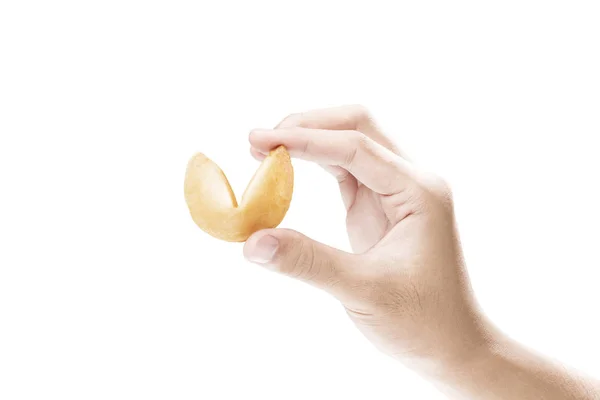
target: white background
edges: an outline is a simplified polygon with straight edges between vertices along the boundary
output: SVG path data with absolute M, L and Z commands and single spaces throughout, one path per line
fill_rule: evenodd
M 405 1 L 401 2 L 301 1 L 1 1 L 0 8 L 0 399 L 359 399 L 440 398 L 429 384 L 378 352 L 357 332 L 333 299 L 311 288 L 243 261 L 241 244 L 222 243 L 201 232 L 191 221 L 183 197 L 183 175 L 188 158 L 197 150 L 206 153 L 226 171 L 235 190 L 240 194 L 258 165 L 248 154 L 247 134 L 254 127 L 272 127 L 289 113 L 348 103 L 364 103 L 413 159 L 445 176 L 454 186 L 457 212 L 469 268 L 478 297 L 493 320 L 510 335 L 560 360 L 600 376 L 599 282 L 600 278 L 600 159 L 597 146 L 600 127 L 600 11 L 598 1 Z M 295 161 L 296 185 L 292 207 L 281 226 L 296 229 L 325 243 L 347 249 L 343 207 L 332 178 L 313 165 Z

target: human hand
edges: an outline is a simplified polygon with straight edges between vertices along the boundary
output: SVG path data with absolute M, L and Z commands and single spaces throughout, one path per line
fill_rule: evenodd
M 250 237 L 244 247 L 245 256 L 251 261 L 257 262 L 326 290 L 341 301 L 350 317 L 365 336 L 381 350 L 414 368 L 428 373 L 466 362 L 489 344 L 493 330 L 483 317 L 473 296 L 464 263 L 454 217 L 451 192 L 447 184 L 439 177 L 414 165 L 384 134 L 367 111 L 362 106 L 346 106 L 290 115 L 273 130 L 254 130 L 250 135 L 251 152 L 259 161 L 271 149 L 281 144 L 286 146 L 291 156 L 318 163 L 336 177 L 347 212 L 347 231 L 354 254 L 344 252 L 314 241 L 299 233 L 284 229 L 261 230 Z

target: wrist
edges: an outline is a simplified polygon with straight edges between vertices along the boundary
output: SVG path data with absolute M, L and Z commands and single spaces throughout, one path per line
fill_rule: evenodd
M 433 358 L 425 361 L 421 360 L 415 369 L 426 378 L 441 381 L 449 381 L 483 373 L 499 363 L 503 356 L 511 351 L 512 342 L 485 317 L 481 315 L 471 329 L 466 329 L 465 333 L 451 341 L 451 345 L 447 346 Z
M 532 399 L 536 398 L 553 399 L 591 399 L 600 393 L 600 383 L 554 360 L 550 359 L 515 341 L 501 333 L 497 332 L 488 338 L 485 345 L 479 346 L 467 356 L 456 362 L 442 364 L 434 371 L 425 377 L 441 391 L 451 398 L 505 399 L 509 398 Z
M 481 394 L 480 390 L 487 391 L 486 386 L 495 385 L 494 381 L 501 380 L 504 373 L 506 354 L 512 352 L 510 341 L 501 333 L 494 330 L 494 332 L 482 338 L 479 342 L 474 344 L 466 351 L 455 357 L 432 363 L 431 367 L 422 372 L 421 376 L 430 382 L 442 392 L 451 398 L 472 398 L 473 393 Z

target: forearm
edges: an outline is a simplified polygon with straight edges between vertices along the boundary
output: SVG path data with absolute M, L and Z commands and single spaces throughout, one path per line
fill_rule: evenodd
M 488 348 L 481 350 L 479 355 L 474 357 L 463 365 L 445 368 L 433 378 L 435 385 L 450 398 L 460 400 L 464 399 L 493 400 L 515 399 L 574 400 L 600 400 L 600 382 L 565 367 L 559 363 L 546 358 L 509 339 L 501 338 Z

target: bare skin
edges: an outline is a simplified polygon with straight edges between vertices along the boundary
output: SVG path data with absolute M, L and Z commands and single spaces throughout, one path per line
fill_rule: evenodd
M 533 352 L 508 338 L 487 319 L 478 305 L 470 284 L 455 223 L 451 190 L 441 178 L 412 164 L 404 153 L 384 134 L 363 106 L 344 106 L 290 115 L 274 129 L 252 131 L 249 138 L 253 155 L 260 161 L 269 150 L 281 144 L 286 146 L 292 157 L 316 162 L 336 177 L 347 213 L 347 229 L 353 253 L 343 252 L 312 240 L 297 232 L 284 229 L 263 230 L 252 235 L 243 248 L 247 259 L 325 290 L 339 300 L 356 326 L 378 349 L 400 361 L 431 381 L 451 399 L 600 399 L 600 383 Z

